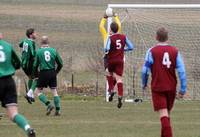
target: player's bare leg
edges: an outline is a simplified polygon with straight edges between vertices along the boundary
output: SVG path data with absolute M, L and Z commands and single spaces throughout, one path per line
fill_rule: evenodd
M 118 103 L 117 107 L 120 108 L 122 107 L 122 103 L 123 93 L 123 85 L 122 76 L 120 76 L 115 73 L 114 74 L 115 79 L 116 77 L 118 91 Z
M 8 104 L 6 107 L 7 114 L 10 120 L 12 120 L 14 122 L 21 128 L 25 131 L 28 137 L 36 137 L 34 129 L 31 128 L 26 119 L 23 115 L 19 114 L 18 113 L 18 109 L 16 104 Z
M 169 114 L 168 109 L 164 108 L 166 109 L 161 109 L 159 110 L 161 125 L 161 137 L 172 137 L 173 136 L 172 133 L 172 128 L 171 127 Z
M 55 114 L 55 116 L 60 116 L 61 115 L 60 110 L 61 106 L 60 105 L 60 98 L 56 89 L 57 88 L 51 88 L 52 94 L 53 92 L 54 100 L 54 104 L 56 109 Z
M 49 101 L 44 93 L 42 93 L 42 88 L 36 88 L 35 94 L 36 94 L 41 102 L 46 106 L 47 106 L 47 110 L 46 115 L 50 115 L 51 112 L 54 108 L 54 106 L 50 104 L 52 103 Z

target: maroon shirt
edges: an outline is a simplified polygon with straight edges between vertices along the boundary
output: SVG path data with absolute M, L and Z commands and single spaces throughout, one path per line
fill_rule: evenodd
M 117 61 L 121 62 L 122 61 L 123 63 L 124 55 L 124 49 L 126 42 L 126 36 L 122 34 L 114 34 L 110 36 L 111 43 L 110 48 L 108 55 L 108 61 Z
M 151 84 L 152 91 L 176 91 L 176 86 L 177 82 L 175 70 L 176 70 L 176 60 L 178 53 L 178 51 L 176 47 L 168 45 L 160 45 L 158 44 L 149 51 L 152 53 L 153 62 L 154 61 L 151 68 L 152 75 L 152 79 Z

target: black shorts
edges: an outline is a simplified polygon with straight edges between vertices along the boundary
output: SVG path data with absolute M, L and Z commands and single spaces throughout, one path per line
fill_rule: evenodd
M 38 72 L 35 72 L 35 74 L 33 74 L 33 70 L 30 66 L 29 68 L 22 68 L 25 74 L 29 77 L 33 79 L 33 78 L 37 78 L 38 76 Z
M 2 104 L 2 107 L 6 107 L 8 105 L 17 105 L 17 97 L 16 86 L 14 81 L 12 77 L 11 76 L 8 76 L 0 78 L 0 100 Z
M 56 88 L 57 86 L 57 78 L 56 76 L 57 74 L 55 70 L 44 70 L 40 72 L 39 75 L 37 86 L 39 88 L 49 87 L 48 86 L 51 88 Z

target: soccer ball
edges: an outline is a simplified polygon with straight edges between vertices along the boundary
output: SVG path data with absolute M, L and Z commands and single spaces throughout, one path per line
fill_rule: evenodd
M 106 14 L 108 17 L 112 17 L 113 15 L 113 9 L 111 8 L 107 8 L 106 10 Z

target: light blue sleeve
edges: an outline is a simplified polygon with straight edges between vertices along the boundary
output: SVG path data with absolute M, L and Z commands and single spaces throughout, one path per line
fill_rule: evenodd
M 180 53 L 178 53 L 176 60 L 176 67 L 178 74 L 180 82 L 180 92 L 183 94 L 185 94 L 187 88 L 187 84 L 186 73 L 184 64 Z
M 109 36 L 106 43 L 106 46 L 104 50 L 106 52 L 108 52 L 110 49 L 111 41 Z
M 127 36 L 126 37 L 126 46 L 127 46 L 124 50 L 124 51 L 128 51 L 133 50 L 134 46 L 134 44 L 129 40 Z
M 142 69 L 142 77 L 141 75 L 142 81 L 142 86 L 143 88 L 147 86 L 149 73 L 150 73 L 151 67 L 154 61 L 153 60 L 152 54 L 150 50 L 151 49 L 149 49 L 146 54 L 145 58 L 145 62 Z

